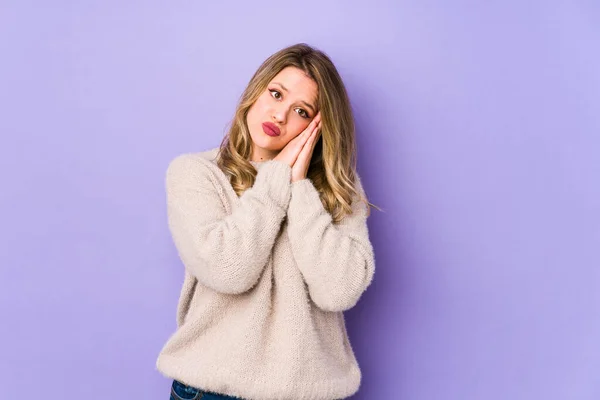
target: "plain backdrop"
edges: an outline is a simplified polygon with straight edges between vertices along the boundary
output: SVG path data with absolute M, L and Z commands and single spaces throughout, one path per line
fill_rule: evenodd
M 114 1 L 0 1 L 0 398 L 168 399 L 170 381 L 155 370 L 156 356 L 175 327 L 175 310 L 184 272 L 167 228 L 164 183 L 165 168 L 176 155 L 219 146 L 244 86 L 265 57 L 288 45 L 304 41 L 330 54 L 348 87 L 357 123 L 358 167 L 370 200 L 385 211 L 373 211 L 368 224 L 376 255 L 376 277 L 355 308 L 345 313 L 350 338 L 364 377 L 355 399 L 434 400 L 591 400 L 600 398 L 600 4 L 594 1 L 313 1 L 296 2 Z

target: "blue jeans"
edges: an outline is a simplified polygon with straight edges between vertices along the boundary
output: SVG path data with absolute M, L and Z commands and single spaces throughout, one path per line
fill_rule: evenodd
M 239 400 L 241 399 L 236 397 L 216 393 L 214 392 L 205 391 L 186 385 L 174 379 L 171 388 L 171 393 L 170 400 Z

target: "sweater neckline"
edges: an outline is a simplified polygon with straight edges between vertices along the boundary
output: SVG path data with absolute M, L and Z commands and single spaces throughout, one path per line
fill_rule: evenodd
M 250 160 L 250 163 L 255 166 L 260 166 L 264 164 L 268 161 L 269 161 L 271 160 L 258 161 L 254 161 Z

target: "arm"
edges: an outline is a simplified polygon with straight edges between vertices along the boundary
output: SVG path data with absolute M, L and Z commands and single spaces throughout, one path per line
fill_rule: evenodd
M 237 294 L 245 292 L 256 284 L 266 264 L 287 209 L 291 194 L 290 187 L 291 167 L 285 163 L 274 160 L 267 161 L 258 171 L 254 185 L 243 193 L 239 198 L 238 205 L 229 215 L 225 209 L 216 178 L 210 168 L 190 154 L 177 156 L 169 165 L 166 175 L 167 207 L 169 228 L 180 257 L 186 269 L 204 285 L 222 293 Z
M 294 257 L 308 287 L 310 297 L 317 306 L 326 311 L 344 311 L 353 307 L 372 280 L 375 266 L 373 249 L 369 239 L 367 223 L 367 205 L 356 197 L 352 204 L 353 212 L 338 223 L 333 223 L 331 216 L 323 206 L 317 190 L 308 178 L 291 183 L 291 199 L 288 210 L 288 233 Z M 358 175 L 357 178 L 357 188 L 360 193 L 364 194 Z

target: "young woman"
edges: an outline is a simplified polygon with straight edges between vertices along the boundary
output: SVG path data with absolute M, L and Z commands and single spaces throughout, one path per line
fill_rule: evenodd
M 156 367 L 164 375 L 173 379 L 171 399 L 328 400 L 346 398 L 359 390 L 361 373 L 348 338 L 343 313 L 354 306 L 373 279 L 375 263 L 367 227 L 370 206 L 357 174 L 353 115 L 344 85 L 335 67 L 326 54 L 305 44 L 297 44 L 279 51 L 267 59 L 254 74 L 242 96 L 230 130 L 219 147 L 201 152 L 179 155 L 169 164 L 166 175 L 168 221 L 174 242 L 185 268 L 185 276 L 177 309 L 177 329 L 168 340 L 158 356 Z

